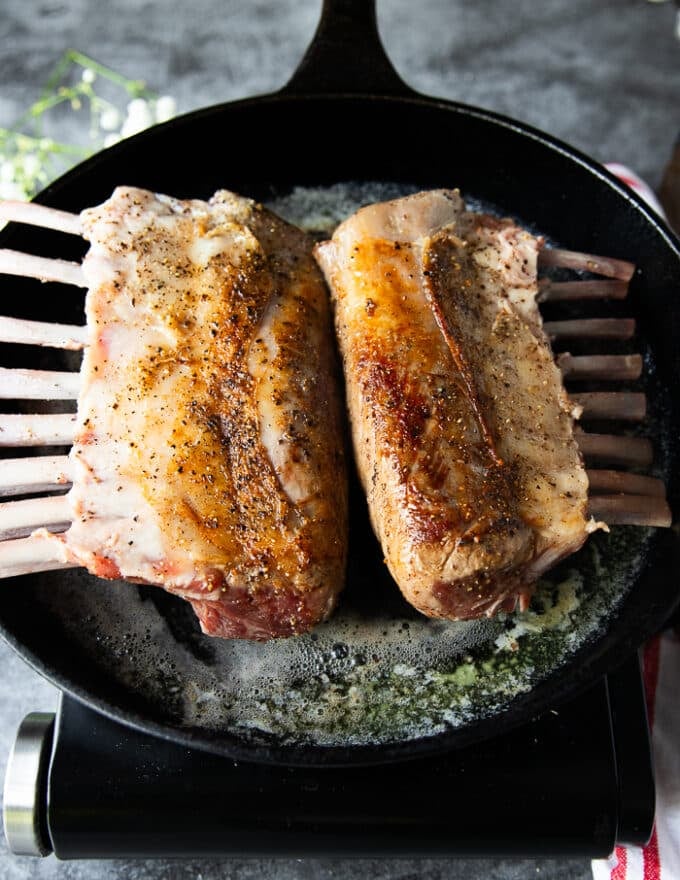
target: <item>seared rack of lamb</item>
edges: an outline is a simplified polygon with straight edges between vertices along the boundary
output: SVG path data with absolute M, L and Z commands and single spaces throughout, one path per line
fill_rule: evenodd
M 0 484 L 5 495 L 45 492 L 70 484 L 69 493 L 10 501 L 0 506 L 0 573 L 7 576 L 71 565 L 83 566 L 100 577 L 157 585 L 190 601 L 206 634 L 259 640 L 304 633 L 331 613 L 344 582 L 347 547 L 347 490 L 340 403 L 327 292 L 306 234 L 250 200 L 222 190 L 209 201 L 182 200 L 122 186 L 103 204 L 75 216 L 32 204 L 4 204 L 3 217 L 81 235 L 90 243 L 82 265 L 5 251 L 0 256 L 0 271 L 87 287 L 85 327 L 0 318 L 0 340 L 85 350 L 79 373 L 4 369 L 1 390 L 5 398 L 77 398 L 77 414 L 8 414 L 0 417 L 2 445 L 29 447 L 72 445 L 69 456 L 32 456 L 0 461 Z
M 355 458 L 373 524 L 391 574 L 407 600 L 426 616 L 465 620 L 527 606 L 539 575 L 581 547 L 591 532 L 617 522 L 670 526 L 670 514 L 661 480 L 609 469 L 586 470 L 583 457 L 637 465 L 651 463 L 651 447 L 647 439 L 576 431 L 576 419 L 644 419 L 645 395 L 634 390 L 566 394 L 562 375 L 573 379 L 635 379 L 642 368 L 640 355 L 561 356 L 556 364 L 550 340 L 569 336 L 632 337 L 635 323 L 628 319 L 589 319 L 542 323 L 538 299 L 623 298 L 635 267 L 629 263 L 544 247 L 544 241 L 507 219 L 469 210 L 457 190 L 433 190 L 363 207 L 338 226 L 329 240 L 317 244 L 315 253 L 331 289 L 337 334 L 344 367 Z M 538 281 L 538 266 L 583 269 L 611 277 L 605 280 Z

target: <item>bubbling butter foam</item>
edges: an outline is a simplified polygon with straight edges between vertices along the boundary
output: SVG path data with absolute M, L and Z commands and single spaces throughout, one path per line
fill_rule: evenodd
M 610 553 L 611 534 L 603 551 L 592 542 L 574 559 L 575 565 L 558 579 L 542 581 L 529 612 L 470 622 L 450 622 L 408 617 L 371 616 L 368 620 L 342 602 L 332 618 L 307 635 L 261 643 L 203 637 L 187 603 L 151 587 L 95 581 L 83 573 L 70 573 L 69 584 L 45 595 L 61 609 L 78 604 L 84 616 L 65 620 L 97 664 L 102 664 L 116 679 L 143 696 L 180 726 L 241 735 L 247 739 L 273 735 L 279 743 L 337 746 L 401 742 L 434 735 L 497 713 L 564 662 L 572 651 L 599 631 L 627 583 L 628 570 L 610 563 L 630 553 L 630 545 L 614 538 L 620 549 Z

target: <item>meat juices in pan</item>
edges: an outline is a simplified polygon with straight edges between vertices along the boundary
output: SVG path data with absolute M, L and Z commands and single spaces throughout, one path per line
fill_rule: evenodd
M 468 211 L 457 190 L 436 190 L 364 207 L 338 226 L 331 239 L 316 246 L 315 254 L 331 287 L 337 334 L 343 361 L 355 456 L 375 531 L 391 573 L 408 602 L 429 617 L 469 619 L 526 606 L 539 575 L 579 548 L 597 525 L 587 515 L 588 480 L 573 433 L 575 408 L 567 396 L 536 306 L 538 240 L 511 221 Z
M 74 522 L 61 539 L 66 558 L 99 576 L 155 584 L 190 601 L 205 632 L 210 635 L 263 640 L 303 633 L 331 613 L 344 580 L 347 536 L 347 492 L 337 380 L 330 342 L 332 331 L 327 291 L 305 234 L 249 200 L 223 190 L 208 202 L 179 200 L 133 188 L 118 188 L 106 203 L 81 213 L 82 231 L 91 244 L 82 266 L 89 287 L 86 303 L 88 338 L 84 357 L 76 434 L 72 451 L 73 485 L 69 495 Z

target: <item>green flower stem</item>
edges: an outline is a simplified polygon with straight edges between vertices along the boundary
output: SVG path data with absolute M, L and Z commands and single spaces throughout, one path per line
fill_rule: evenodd
M 90 151 L 88 148 L 62 142 L 56 141 L 50 138 L 43 138 L 21 133 L 17 133 L 14 129 L 8 129 L 0 127 L 0 146 L 7 141 L 14 141 L 22 151 L 27 151 L 32 149 L 36 149 L 43 153 L 51 152 L 55 154 L 70 155 L 77 157 L 81 157 L 89 155 Z
M 149 99 L 156 97 L 155 93 L 147 88 L 145 82 L 141 80 L 131 80 L 80 52 L 73 50 L 67 50 L 64 57 L 67 66 L 74 63 L 97 74 L 122 87 L 133 97 L 141 97 Z M 51 84 L 48 80 L 48 89 Z M 60 77 L 62 72 L 58 71 Z
M 30 122 L 36 123 L 47 111 L 59 105 L 68 101 L 72 101 L 75 96 L 73 90 L 62 88 L 58 93 L 43 97 L 30 106 L 14 124 L 13 128 L 17 130 Z

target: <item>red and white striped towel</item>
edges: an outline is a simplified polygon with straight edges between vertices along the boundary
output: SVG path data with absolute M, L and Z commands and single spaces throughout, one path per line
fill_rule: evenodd
M 650 728 L 656 790 L 655 823 L 651 838 L 646 846 L 618 845 L 608 859 L 592 860 L 593 880 L 680 880 L 680 701 L 678 694 L 680 687 L 680 635 L 670 629 L 650 639 L 643 649 L 643 674 Z M 665 219 L 663 208 L 649 186 L 627 167 L 612 162 L 605 167 L 642 196 L 659 215 Z
M 592 866 L 594 880 L 680 880 L 680 701 L 677 696 L 680 680 L 680 636 L 670 630 L 653 638 L 645 645 L 643 653 L 643 672 L 651 734 L 656 790 L 656 813 L 654 830 L 647 846 L 618 845 L 608 859 L 594 860 Z

